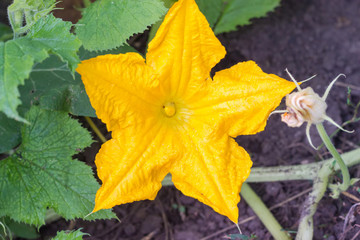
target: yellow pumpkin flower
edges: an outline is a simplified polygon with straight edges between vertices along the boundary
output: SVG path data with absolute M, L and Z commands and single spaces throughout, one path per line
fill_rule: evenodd
M 234 137 L 243 134 L 254 134 L 264 129 L 268 116 L 279 104 L 282 98 L 295 88 L 295 84 L 272 74 L 266 74 L 252 61 L 240 63 L 228 69 L 218 72 L 211 80 L 210 71 L 225 55 L 226 51 L 212 31 L 205 17 L 199 10 L 194 0 L 180 0 L 171 7 L 157 33 L 149 45 L 146 61 L 137 53 L 99 56 L 82 62 L 76 69 L 81 75 L 88 95 L 97 115 L 112 133 L 112 139 L 103 144 L 95 159 L 98 175 L 103 184 L 96 194 L 94 211 L 111 208 L 116 205 L 147 199 L 154 199 L 161 186 L 161 182 L 167 174 L 171 172 L 173 184 L 186 195 L 195 198 L 211 207 L 217 212 L 226 216 L 235 223 L 238 219 L 238 210 L 237 205 L 240 200 L 239 192 L 242 184 L 249 176 L 252 163 L 246 151 L 235 142 Z

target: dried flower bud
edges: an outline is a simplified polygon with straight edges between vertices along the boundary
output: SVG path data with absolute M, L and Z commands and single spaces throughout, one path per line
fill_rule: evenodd
M 310 135 L 310 128 L 312 124 L 317 124 L 321 123 L 325 120 L 329 122 L 343 131 L 350 133 L 354 131 L 349 131 L 342 128 L 342 127 L 329 117 L 326 114 L 327 105 L 325 101 L 332 87 L 336 81 L 340 76 L 345 76 L 344 74 L 340 74 L 330 83 L 322 97 L 315 93 L 311 87 L 309 87 L 302 89 L 294 78 L 286 68 L 286 71 L 297 87 L 298 91 L 287 95 L 286 98 L 286 103 L 287 109 L 274 111 L 273 113 L 283 113 L 281 116 L 281 120 L 286 123 L 290 127 L 299 127 L 305 122 L 307 122 L 306 131 L 306 135 L 311 146 L 315 149 L 317 149 L 312 143 Z M 303 81 L 304 82 L 310 80 L 317 75 Z
M 323 122 L 326 115 L 326 111 L 327 105 L 325 101 L 316 93 L 315 93 L 311 87 L 306 88 L 301 90 L 293 93 L 286 96 L 286 104 L 288 113 L 282 115 L 282 120 L 286 123 L 291 127 L 297 127 L 301 126 L 304 121 L 315 124 Z
M 288 109 L 288 112 L 285 113 L 281 115 L 281 120 L 286 123 L 289 127 L 299 127 L 304 123 L 304 119 L 302 118 L 301 114 L 298 113 L 298 114 L 293 111 L 293 109 Z

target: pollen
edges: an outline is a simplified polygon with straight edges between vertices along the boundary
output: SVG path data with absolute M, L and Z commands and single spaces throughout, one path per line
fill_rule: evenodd
M 176 107 L 174 102 L 166 102 L 163 106 L 163 110 L 164 114 L 168 117 L 173 117 L 176 113 Z

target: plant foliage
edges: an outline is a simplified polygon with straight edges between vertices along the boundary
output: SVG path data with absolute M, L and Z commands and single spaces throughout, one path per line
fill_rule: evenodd
M 48 58 L 41 63 L 35 65 L 30 74 L 29 80 L 25 81 L 25 85 L 19 87 L 20 97 L 22 105 L 17 109 L 22 113 L 27 111 L 33 105 L 38 105 L 42 108 L 52 110 L 65 111 L 78 116 L 85 116 L 96 117 L 95 112 L 90 103 L 79 75 L 76 72 L 74 80 L 71 71 L 62 60 L 53 55 Z M 8 151 L 16 146 L 20 144 L 21 138 L 20 130 L 21 124 L 15 120 L 7 118 L 5 114 L 0 113 L 0 153 Z M 128 46 L 124 46 L 108 52 L 101 52 L 101 54 L 110 53 L 115 54 L 135 51 L 136 50 Z M 100 53 L 90 52 L 81 48 L 79 52 L 80 59 L 83 60 L 96 56 Z
M 57 233 L 56 237 L 51 240 L 79 240 L 83 239 L 83 236 L 89 234 L 81 232 L 81 229 L 79 229 L 75 231 L 61 231 Z
M 75 120 L 68 117 L 67 113 L 54 111 L 43 110 L 38 107 L 33 106 L 26 116 L 26 120 L 32 125 L 24 124 L 22 128 L 22 143 L 15 153 L 0 162 L 0 176 L 2 176 L 0 186 L 0 216 L 9 216 L 14 220 L 38 226 L 43 226 L 46 209 L 51 207 L 60 215 L 67 219 L 83 217 L 92 211 L 95 193 L 99 186 L 93 176 L 91 168 L 85 164 L 71 158 L 78 151 L 90 145 L 92 141 L 88 132 Z M 104 211 L 90 215 L 91 218 L 110 218 L 115 216 L 110 212 Z
M 37 21 L 46 16 L 50 11 L 54 9 L 56 0 L 15 0 L 8 8 L 9 20 L 14 32 L 15 36 L 23 34 L 29 30 Z
M 197 3 L 200 10 L 205 16 L 210 25 L 210 27 L 214 27 L 221 14 L 223 6 L 223 1 L 221 0 L 196 0 L 196 4 Z
M 0 41 L 0 111 L 3 111 L 7 117 L 26 122 L 17 112 L 17 106 L 21 103 L 19 96 L 18 86 L 23 83 L 29 76 L 35 62 L 41 62 L 48 57 L 50 52 L 55 54 L 65 61 L 73 72 L 79 60 L 76 53 L 81 45 L 81 43 L 74 35 L 70 33 L 71 23 L 65 22 L 50 15 L 40 20 L 32 27 L 27 35 L 4 43 Z
M 77 26 L 76 32 L 79 38 L 83 43 L 84 47 L 89 50 L 105 50 L 114 48 L 123 45 L 129 37 L 136 33 L 143 32 L 146 28 L 159 20 L 165 13 L 166 9 L 160 0 L 123 0 L 119 1 L 113 0 L 98 0 L 83 11 L 83 16 Z
M 236 30 L 236 26 L 241 25 L 245 25 L 250 24 L 250 19 L 260 17 L 266 16 L 267 13 L 272 10 L 280 4 L 280 0 L 229 0 L 226 4 L 224 9 L 214 29 L 215 34 L 219 34 L 225 32 Z

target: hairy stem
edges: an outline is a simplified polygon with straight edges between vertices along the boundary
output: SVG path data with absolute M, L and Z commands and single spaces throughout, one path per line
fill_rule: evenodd
M 313 182 L 313 188 L 311 192 L 305 202 L 301 214 L 300 221 L 297 234 L 295 239 L 298 240 L 313 239 L 313 215 L 315 214 L 318 204 L 323 197 L 327 188 L 328 184 L 329 175 L 331 174 L 331 170 L 329 173 L 329 168 L 327 165 L 323 165 L 323 166 L 318 173 Z
M 288 234 L 284 231 L 281 230 L 283 229 L 281 226 L 267 207 L 260 198 L 252 189 L 247 183 L 243 183 L 241 191 L 241 195 L 243 198 L 252 209 L 262 222 L 269 231 L 274 238 L 276 240 L 289 240 L 291 239 Z

